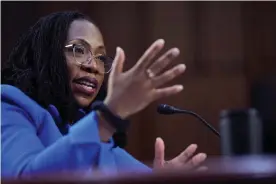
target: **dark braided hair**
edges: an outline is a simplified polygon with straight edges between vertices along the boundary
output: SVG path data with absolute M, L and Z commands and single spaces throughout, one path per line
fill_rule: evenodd
M 4 64 L 2 68 L 2 84 L 8 84 L 17 87 L 43 107 L 46 108 L 51 104 L 57 108 L 64 123 L 70 122 L 74 121 L 79 107 L 72 93 L 69 82 L 69 76 L 65 56 L 63 51 L 67 38 L 67 34 L 71 23 L 75 20 L 86 20 L 92 22 L 88 17 L 81 13 L 76 11 L 69 11 L 67 12 L 59 12 L 51 14 L 41 18 L 24 34 L 21 37 L 13 49 L 8 59 Z M 96 99 L 97 100 L 103 100 L 106 95 L 106 83 L 104 82 Z M 121 143 L 126 141 L 120 141 L 116 144 L 123 146 Z M 113 138 L 117 137 L 116 132 Z
M 63 52 L 70 24 L 75 20 L 80 19 L 88 20 L 84 15 L 78 12 L 57 12 L 41 18 L 21 37 L 13 49 L 8 59 L 4 64 L 2 71 L 2 83 L 13 85 L 20 89 L 43 107 L 46 108 L 51 104 L 55 105 L 59 111 L 61 116 L 64 121 L 72 121 L 74 117 L 77 107 L 77 105 L 72 93 L 69 82 L 69 76 L 65 56 Z

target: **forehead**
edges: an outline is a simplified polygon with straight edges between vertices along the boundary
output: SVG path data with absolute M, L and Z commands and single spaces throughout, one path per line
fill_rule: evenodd
M 76 20 L 71 23 L 71 24 L 68 31 L 68 35 L 67 37 L 68 41 L 80 39 L 85 41 L 94 49 L 99 48 L 104 46 L 103 38 L 101 33 L 99 29 L 92 23 L 88 21 L 84 20 Z

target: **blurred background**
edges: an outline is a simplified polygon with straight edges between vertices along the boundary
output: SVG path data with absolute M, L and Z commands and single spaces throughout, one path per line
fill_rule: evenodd
M 2 64 L 7 58 L 9 53 L 21 34 L 37 21 L 39 17 L 44 16 L 52 12 L 68 10 L 78 10 L 90 16 L 102 31 L 109 55 L 114 56 L 116 46 L 120 46 L 125 50 L 127 58 L 125 69 L 131 68 L 153 41 L 159 38 L 166 39 L 166 49 L 173 47 L 179 47 L 182 55 L 173 63 L 184 63 L 188 66 L 186 73 L 172 83 L 183 83 L 185 90 L 180 94 L 160 100 L 152 104 L 144 110 L 131 118 L 132 124 L 130 129 L 127 150 L 138 159 L 144 161 L 152 161 L 154 154 L 154 144 L 156 137 L 162 137 L 166 145 L 166 158 L 170 159 L 178 154 L 187 146 L 192 143 L 197 143 L 200 151 L 205 152 L 211 156 L 220 154 L 220 140 L 200 122 L 196 119 L 187 115 L 178 115 L 168 116 L 160 115 L 156 112 L 156 108 L 159 103 L 167 103 L 185 109 L 194 111 L 202 116 L 215 127 L 219 129 L 219 114 L 222 109 L 240 109 L 254 107 L 260 111 L 264 121 L 265 147 L 267 153 L 276 153 L 276 114 L 276 89 L 276 2 L 94 2 L 90 1 L 86 2 L 5 2 L 1 1 L 1 8 L 2 27 L 1 32 L 1 54 Z

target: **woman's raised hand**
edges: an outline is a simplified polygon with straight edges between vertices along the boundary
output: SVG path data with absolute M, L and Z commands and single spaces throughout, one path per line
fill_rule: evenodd
M 104 102 L 110 109 L 114 113 L 124 119 L 138 112 L 143 109 L 155 100 L 181 92 L 183 89 L 183 85 L 177 85 L 162 87 L 160 87 L 183 73 L 186 68 L 184 64 L 179 64 L 168 70 L 163 71 L 167 65 L 171 63 L 179 54 L 179 49 L 175 48 L 169 50 L 158 58 L 156 58 L 164 46 L 164 40 L 160 39 L 152 44 L 146 51 L 138 61 L 130 70 L 123 72 L 123 67 L 125 59 L 124 51 L 118 47 L 116 51 L 116 55 L 114 60 L 113 67 L 109 76 L 107 97 Z

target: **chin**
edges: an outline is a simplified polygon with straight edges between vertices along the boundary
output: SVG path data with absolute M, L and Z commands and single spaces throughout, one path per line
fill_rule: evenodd
M 92 102 L 94 98 L 88 98 L 90 99 L 80 96 L 76 96 L 76 100 L 79 105 L 81 108 L 85 108 L 89 106 L 90 106 L 90 105 Z

